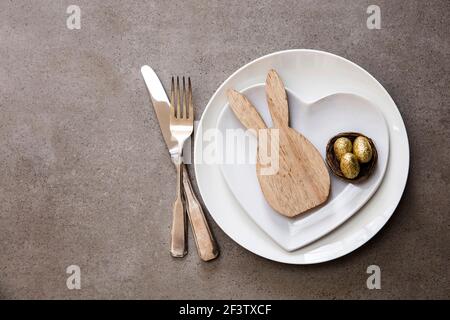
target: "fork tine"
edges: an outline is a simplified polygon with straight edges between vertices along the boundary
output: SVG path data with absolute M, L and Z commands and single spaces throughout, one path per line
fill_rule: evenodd
M 188 118 L 192 120 L 193 122 L 194 118 L 193 101 L 192 95 L 192 91 L 191 80 L 189 76 L 188 79 L 188 92 L 189 110 L 189 114 Z
M 179 78 L 177 75 L 177 84 L 176 88 L 177 108 L 177 118 L 181 118 L 181 109 L 180 92 L 180 85 Z
M 170 107 L 170 117 L 171 119 L 175 117 L 175 110 L 174 106 L 175 100 L 175 89 L 174 78 L 172 75 L 171 84 L 171 90 Z
M 188 118 L 187 109 L 187 97 L 185 81 L 185 77 L 183 76 L 182 80 L 183 90 L 182 94 L 183 100 L 183 118 L 187 119 Z

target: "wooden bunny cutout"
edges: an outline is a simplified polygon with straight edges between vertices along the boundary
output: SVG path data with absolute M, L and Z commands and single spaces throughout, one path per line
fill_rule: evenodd
M 310 141 L 295 130 L 289 127 L 289 114 L 287 96 L 283 83 L 275 70 L 270 70 L 267 77 L 265 90 L 269 109 L 273 122 L 273 128 L 268 129 L 257 110 L 245 96 L 234 90 L 228 90 L 227 94 L 230 106 L 237 117 L 244 126 L 257 132 L 262 129 L 273 130 L 278 130 L 279 144 L 279 168 L 273 175 L 261 174 L 262 166 L 259 153 L 259 143 L 256 169 L 259 182 L 263 193 L 267 201 L 272 208 L 284 216 L 293 217 L 322 204 L 327 200 L 330 190 L 330 179 L 328 171 L 320 154 Z M 272 136 L 269 131 L 268 136 Z

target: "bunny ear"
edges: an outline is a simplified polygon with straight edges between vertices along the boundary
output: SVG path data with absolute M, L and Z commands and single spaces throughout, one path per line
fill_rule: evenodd
M 227 91 L 227 95 L 230 106 L 234 113 L 240 121 L 245 127 L 249 129 L 253 129 L 257 131 L 261 129 L 266 129 L 267 127 L 256 109 L 246 97 L 238 92 L 231 89 Z
M 289 113 L 287 97 L 285 88 L 283 83 L 276 71 L 273 69 L 271 69 L 268 74 L 266 80 L 266 96 L 269 108 L 274 125 L 275 128 L 288 127 L 289 125 Z

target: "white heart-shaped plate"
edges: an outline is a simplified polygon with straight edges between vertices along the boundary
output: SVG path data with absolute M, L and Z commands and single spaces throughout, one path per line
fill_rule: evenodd
M 378 161 L 375 170 L 367 180 L 357 184 L 353 184 L 336 177 L 330 172 L 331 180 L 331 193 L 326 203 L 294 218 L 285 217 L 273 210 L 264 198 L 256 174 L 256 158 L 257 142 L 255 136 L 248 133 L 227 104 L 220 115 L 217 123 L 216 150 L 223 176 L 233 194 L 242 207 L 260 228 L 264 231 L 279 245 L 287 251 L 293 251 L 309 244 L 325 235 L 343 223 L 362 207 L 376 191 L 382 180 L 387 166 L 389 150 L 389 132 L 384 117 L 378 107 L 363 97 L 350 93 L 336 93 L 309 103 L 303 101 L 291 90 L 287 89 L 289 105 L 290 125 L 309 139 L 325 159 L 325 148 L 329 139 L 339 133 L 351 131 L 361 133 L 371 138 L 375 143 L 378 153 Z M 272 122 L 265 98 L 264 84 L 258 84 L 241 91 L 257 109 L 268 127 L 272 127 Z

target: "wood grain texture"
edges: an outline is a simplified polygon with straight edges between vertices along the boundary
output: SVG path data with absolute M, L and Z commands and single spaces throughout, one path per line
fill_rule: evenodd
M 258 141 L 258 155 L 256 169 L 259 182 L 263 193 L 270 206 L 279 213 L 288 217 L 296 216 L 322 204 L 327 200 L 330 190 L 330 176 L 323 160 L 319 152 L 309 140 L 297 131 L 289 127 L 289 114 L 287 97 L 284 85 L 275 70 L 270 70 L 266 80 L 266 95 L 271 115 L 275 126 L 268 130 L 277 130 L 279 138 L 278 164 L 280 168 L 274 174 L 264 175 L 262 169 L 266 167 L 262 163 L 259 151 L 260 141 Z M 228 95 L 231 108 L 246 128 L 262 128 L 261 124 L 262 120 L 255 107 L 241 94 L 235 91 Z
M 246 97 L 238 92 L 234 90 L 228 90 L 227 95 L 229 102 L 231 108 L 243 125 L 248 129 L 258 130 L 262 129 L 266 129 L 267 127 L 263 120 L 256 109 Z
M 273 122 L 275 128 L 281 128 L 289 126 L 289 113 L 287 95 L 282 81 L 278 75 L 275 70 L 271 69 L 267 75 L 266 84 L 266 97 L 269 109 Z

